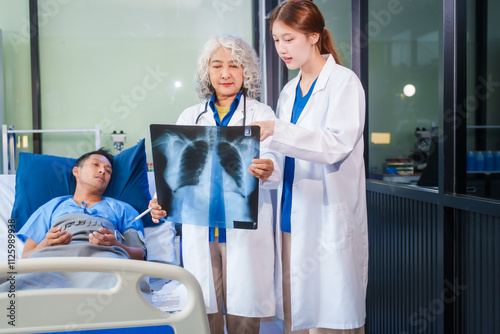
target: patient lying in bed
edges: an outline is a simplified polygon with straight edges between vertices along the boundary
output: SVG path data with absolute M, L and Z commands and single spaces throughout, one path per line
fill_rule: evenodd
M 115 253 L 121 257 L 143 260 L 145 252 L 141 220 L 133 221 L 138 212 L 127 204 L 114 199 L 105 197 L 100 201 L 89 207 L 86 202 L 77 203 L 72 196 L 64 196 L 53 199 L 36 211 L 18 233 L 19 238 L 25 242 L 23 257 L 39 257 L 37 253 L 50 254 L 56 252 L 66 256 L 73 251 L 68 245 L 74 246 L 79 245 L 86 249 L 100 249 L 102 245 L 106 251 Z M 83 254 L 73 254 L 73 256 L 92 256 Z
M 113 156 L 103 149 L 95 151 L 87 153 L 78 159 L 72 171 L 76 181 L 76 187 L 74 195 L 58 197 L 53 199 L 37 209 L 18 233 L 19 238 L 25 242 L 23 254 L 24 258 L 68 256 L 77 256 L 123 258 L 141 260 L 145 258 L 144 232 L 141 220 L 133 220 L 138 215 L 137 211 L 127 204 L 118 200 L 102 196 L 110 180 L 112 169 Z M 17 289 L 59 287 L 104 288 L 112 287 L 116 281 L 115 275 L 111 274 L 79 273 L 36 273 L 16 276 Z

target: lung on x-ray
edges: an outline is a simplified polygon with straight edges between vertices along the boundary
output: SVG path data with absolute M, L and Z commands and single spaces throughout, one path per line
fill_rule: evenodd
M 165 125 L 153 124 L 150 126 L 155 179 L 158 202 L 167 212 L 166 219 L 173 222 L 223 228 L 257 229 L 258 208 L 258 179 L 247 171 L 252 159 L 259 156 L 259 147 L 260 128 L 256 126 L 236 126 L 232 127 Z

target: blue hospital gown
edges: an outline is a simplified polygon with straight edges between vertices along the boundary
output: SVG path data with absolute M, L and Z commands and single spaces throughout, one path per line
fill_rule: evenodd
M 134 229 L 144 234 L 142 222 L 140 219 L 134 222 L 131 221 L 139 214 L 133 207 L 126 203 L 109 197 L 103 197 L 101 201 L 88 208 L 84 205 L 80 206 L 72 199 L 72 195 L 53 198 L 34 212 L 18 233 L 18 236 L 24 243 L 28 237 L 38 244 L 44 239 L 47 232 L 53 225 L 56 220 L 65 215 L 71 213 L 76 213 L 87 214 L 93 217 L 99 217 L 104 218 L 112 222 L 117 230 L 122 233 L 129 229 Z

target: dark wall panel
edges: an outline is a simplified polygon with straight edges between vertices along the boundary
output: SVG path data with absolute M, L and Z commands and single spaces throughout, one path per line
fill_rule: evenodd
M 439 231 L 441 227 L 437 218 L 437 206 L 431 203 L 369 191 L 367 195 L 370 251 L 369 274 L 367 305 L 367 333 L 438 333 L 441 327 L 444 309 L 440 303 L 443 280 L 442 261 L 437 250 L 442 244 L 437 237 L 443 234 Z
M 458 210 L 456 230 L 456 278 L 456 293 L 457 331 L 463 333 L 500 333 L 500 327 L 500 218 L 473 212 Z
M 464 197 L 425 192 L 416 188 L 397 187 L 369 182 L 367 188 L 368 219 L 370 251 L 366 333 L 404 333 L 500 333 L 500 211 L 496 202 Z

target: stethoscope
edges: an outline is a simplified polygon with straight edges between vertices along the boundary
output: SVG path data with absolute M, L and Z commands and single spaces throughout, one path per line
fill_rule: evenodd
M 246 124 L 246 94 L 245 90 L 242 90 L 243 100 L 243 126 L 247 125 Z M 205 104 L 204 112 L 203 110 L 197 117 L 195 123 L 196 126 L 200 118 L 203 114 L 207 113 L 208 109 L 208 105 L 209 101 L 208 100 Z

